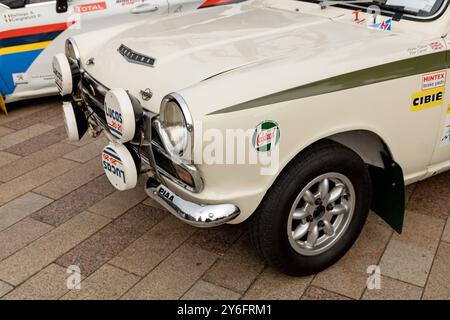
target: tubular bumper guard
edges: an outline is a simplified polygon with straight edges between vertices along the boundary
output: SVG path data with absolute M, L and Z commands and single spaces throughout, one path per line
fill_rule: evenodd
M 237 217 L 241 213 L 238 207 L 232 204 L 205 205 L 201 205 L 190 202 L 183 199 L 178 196 L 167 187 L 161 184 L 155 178 L 149 178 L 145 188 L 146 194 L 160 204 L 175 216 L 186 223 L 196 227 L 202 227 L 202 228 L 218 226 L 226 223 Z

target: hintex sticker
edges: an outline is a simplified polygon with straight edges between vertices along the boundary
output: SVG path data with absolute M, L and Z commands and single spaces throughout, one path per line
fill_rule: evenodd
M 422 76 L 422 90 L 427 90 L 440 87 L 444 87 L 446 83 L 446 75 L 447 75 L 446 71 L 440 71 L 435 73 L 427 74 Z

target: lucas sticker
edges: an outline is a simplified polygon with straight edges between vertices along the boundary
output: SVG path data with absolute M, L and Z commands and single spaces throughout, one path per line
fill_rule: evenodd
M 255 149 L 260 152 L 270 151 L 274 147 L 278 144 L 280 137 L 280 129 L 277 123 L 273 121 L 268 120 L 260 123 L 256 128 L 252 138 L 252 143 Z
M 123 164 L 119 156 L 112 148 L 108 147 L 106 147 L 103 151 L 102 155 L 102 159 L 103 167 L 106 173 L 115 176 L 125 184 L 126 184 L 126 177 Z
M 14 84 L 17 85 L 21 85 L 28 84 L 28 75 L 25 73 L 16 73 L 12 74 Z

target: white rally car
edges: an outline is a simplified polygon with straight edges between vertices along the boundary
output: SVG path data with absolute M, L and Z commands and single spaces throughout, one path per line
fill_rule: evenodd
M 120 190 L 134 188 L 139 174 L 150 174 L 145 190 L 149 195 L 186 223 L 201 227 L 240 223 L 249 218 L 250 235 L 258 252 L 272 265 L 291 275 L 311 274 L 328 267 L 345 254 L 360 234 L 370 208 L 385 219 L 396 231 L 401 232 L 405 207 L 405 185 L 421 180 L 450 169 L 449 47 L 450 15 L 449 0 L 388 0 L 347 2 L 333 1 L 253 0 L 239 4 L 164 18 L 157 23 L 147 22 L 126 27 L 113 36 L 102 31 L 69 39 L 67 56 L 56 56 L 54 60 L 55 79 L 65 99 L 63 106 L 69 137 L 77 140 L 89 129 L 94 136 L 103 130 L 111 142 L 103 151 L 101 162 L 111 183 Z
M 64 44 L 66 39 L 77 34 L 96 30 L 113 28 L 106 33 L 114 32 L 124 23 L 132 23 L 144 19 L 153 19 L 175 13 L 203 8 L 232 1 L 207 0 L 66 0 L 0 0 L 0 100 L 4 99 L 6 103 L 23 99 L 53 94 L 58 92 L 54 84 L 51 62 L 54 55 L 64 51 Z

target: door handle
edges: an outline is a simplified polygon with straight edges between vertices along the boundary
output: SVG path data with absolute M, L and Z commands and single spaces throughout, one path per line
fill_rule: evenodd
M 159 10 L 159 5 L 155 4 L 145 3 L 143 4 L 141 4 L 132 9 L 131 8 L 131 13 L 134 14 L 140 14 L 144 13 L 157 12 L 155 11 Z

